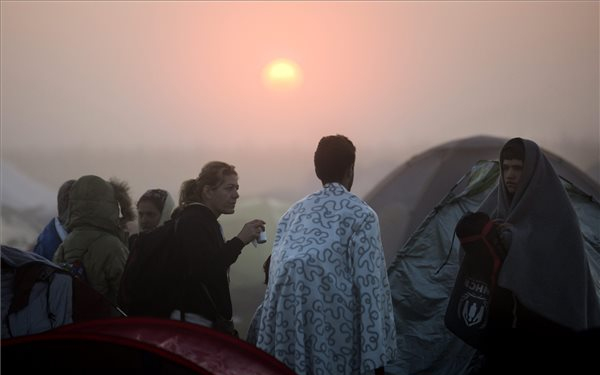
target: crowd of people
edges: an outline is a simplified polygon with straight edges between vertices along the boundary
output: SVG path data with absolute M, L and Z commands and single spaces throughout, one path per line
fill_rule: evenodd
M 352 192 L 356 149 L 351 140 L 341 134 L 322 137 L 314 154 L 314 169 L 322 188 L 293 203 L 277 223 L 271 253 L 264 265 L 266 291 L 262 302 L 258 307 L 245 340 L 272 355 L 299 374 L 384 374 L 386 365 L 397 357 L 396 322 L 381 239 L 378 216 L 372 208 Z M 229 269 L 247 245 L 258 238 L 267 224 L 261 217 L 247 221 L 233 238 L 225 239 L 218 218 L 234 213 L 239 196 L 238 173 L 233 165 L 220 161 L 213 161 L 204 165 L 198 176 L 183 182 L 177 204 L 166 190 L 158 188 L 148 189 L 133 205 L 126 182 L 89 175 L 66 181 L 58 191 L 58 213 L 41 232 L 33 251 L 59 264 L 78 261 L 84 265 L 86 280 L 110 301 L 117 304 L 121 277 L 126 267 L 129 251 L 139 237 L 171 219 L 177 220 L 178 250 L 173 252 L 173 264 L 178 270 L 169 318 L 216 328 L 239 336 L 232 322 L 233 307 L 229 286 Z M 497 187 L 481 207 L 502 227 L 500 241 L 507 251 L 497 283 L 511 297 L 503 300 L 510 315 L 505 338 L 517 331 L 533 335 L 584 330 L 600 326 L 600 309 L 584 248 L 576 214 L 554 170 L 536 143 L 527 139 L 513 138 L 500 151 L 500 175 Z M 126 224 L 136 219 L 136 210 L 139 233 L 129 235 Z M 488 354 L 488 366 L 493 366 L 502 348 Z

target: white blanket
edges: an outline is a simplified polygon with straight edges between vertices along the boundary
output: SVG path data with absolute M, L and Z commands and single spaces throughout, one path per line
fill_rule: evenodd
M 395 358 L 397 353 L 393 310 L 377 215 L 369 206 L 338 183 L 324 185 L 322 190 L 310 195 L 293 205 L 284 215 L 278 225 L 272 253 L 268 285 L 262 307 L 257 317 L 257 346 L 276 357 L 299 374 L 366 374 Z

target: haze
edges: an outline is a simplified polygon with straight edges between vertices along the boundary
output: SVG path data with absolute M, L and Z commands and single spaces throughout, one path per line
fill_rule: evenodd
M 2 156 L 54 190 L 66 179 L 92 174 L 129 180 L 135 200 L 146 188 L 165 187 L 176 197 L 180 181 L 195 177 L 205 162 L 218 159 L 235 164 L 240 175 L 241 196 L 263 195 L 296 200 L 318 187 L 311 158 L 320 136 L 339 133 L 352 139 L 358 150 L 355 192 L 363 196 L 393 169 L 415 154 L 447 141 L 477 135 L 530 138 L 587 172 L 594 180 L 600 181 L 599 88 L 599 2 L 530 2 L 354 2 L 23 2 L 1 1 L 1 134 Z M 263 84 L 261 73 L 268 63 L 279 58 L 290 59 L 302 69 L 303 84 L 288 91 L 272 90 Z

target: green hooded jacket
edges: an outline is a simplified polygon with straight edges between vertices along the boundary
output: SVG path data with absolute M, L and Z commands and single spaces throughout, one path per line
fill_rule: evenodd
M 69 233 L 54 255 L 54 262 L 59 264 L 79 260 L 83 263 L 88 283 L 112 302 L 115 303 L 121 278 L 128 255 L 128 248 L 122 240 L 122 231 L 119 225 L 119 206 L 113 186 L 108 182 L 97 176 L 87 175 L 78 179 L 73 186 L 70 194 L 67 214 L 68 218 L 65 225 Z

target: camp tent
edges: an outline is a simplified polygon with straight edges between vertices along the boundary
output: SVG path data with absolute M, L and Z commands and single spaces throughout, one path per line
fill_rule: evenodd
M 499 173 L 499 162 L 482 160 L 473 166 L 428 213 L 403 246 L 397 248 L 395 256 L 388 270 L 393 301 L 400 358 L 385 369 L 388 374 L 466 374 L 480 362 L 476 351 L 453 334 L 445 327 L 444 318 L 450 294 L 455 282 L 460 262 L 458 241 L 452 241 L 455 226 L 462 215 L 469 211 L 475 211 L 497 184 Z M 600 220 L 600 203 L 591 195 L 567 180 L 560 178 L 578 216 L 592 273 L 597 293 L 600 297 L 600 238 L 598 228 Z M 542 363 L 525 363 L 528 369 L 551 369 L 554 364 L 551 360 L 560 360 L 559 365 L 580 369 L 583 363 L 590 366 L 593 356 L 589 357 L 585 349 L 593 347 L 587 344 L 598 340 L 598 332 L 594 331 L 583 339 L 557 343 L 556 353 L 561 355 Z M 531 348 L 533 354 L 537 348 Z
M 127 318 L 110 318 L 66 325 L 43 333 L 2 340 L 2 370 L 8 373 L 34 373 L 137 374 L 166 374 L 255 375 L 293 375 L 292 371 L 272 356 L 241 340 L 209 328 L 189 323 L 166 319 L 131 317 Z
M 501 147 L 509 139 L 486 136 L 475 136 L 442 144 L 415 156 L 395 169 L 371 190 L 364 199 L 377 213 L 380 219 L 382 238 L 387 265 L 389 266 L 395 255 L 428 214 L 462 176 L 479 160 L 497 160 Z M 544 152 L 560 176 L 570 181 L 581 190 L 600 199 L 600 186 L 583 172 L 559 156 L 544 149 Z

